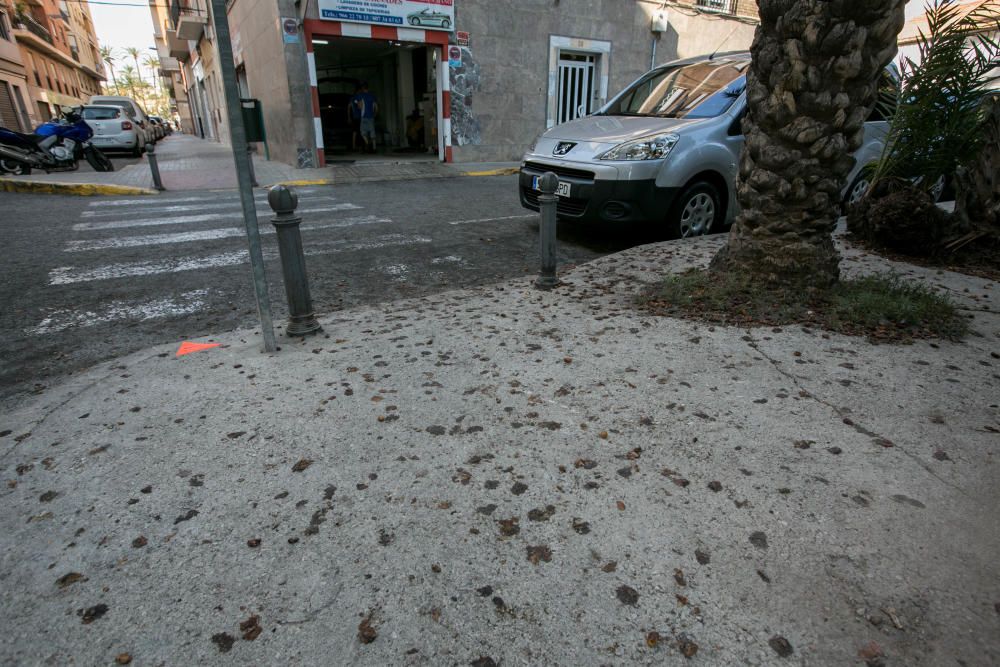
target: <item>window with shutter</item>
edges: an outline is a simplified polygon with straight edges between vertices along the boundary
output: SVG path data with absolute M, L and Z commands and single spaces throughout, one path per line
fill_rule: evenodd
M 19 131 L 24 131 L 17 112 L 9 84 L 0 80 L 0 126 Z

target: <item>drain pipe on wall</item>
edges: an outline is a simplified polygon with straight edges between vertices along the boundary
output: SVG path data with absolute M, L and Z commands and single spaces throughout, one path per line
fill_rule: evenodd
M 650 27 L 653 36 L 651 52 L 652 50 L 650 69 L 656 67 L 656 58 L 658 42 L 662 33 L 667 31 L 669 25 L 668 18 L 668 14 L 666 9 L 661 8 L 653 14 Z

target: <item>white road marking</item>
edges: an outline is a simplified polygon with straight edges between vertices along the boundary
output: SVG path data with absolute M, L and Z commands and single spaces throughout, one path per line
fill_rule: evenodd
M 539 216 L 536 212 L 535 214 L 526 214 L 500 217 L 453 221 L 448 222 L 449 225 L 457 225 L 489 222 L 509 220 L 533 218 Z
M 88 206 L 101 208 L 106 207 L 148 205 L 162 205 L 167 202 L 173 203 L 197 201 L 211 201 L 218 200 L 221 196 L 234 197 L 234 201 L 239 201 L 239 195 L 234 189 L 220 192 L 212 190 L 210 194 L 174 198 L 164 195 L 153 196 L 139 199 L 129 199 L 97 200 L 89 203 Z M 317 188 L 293 188 L 298 195 L 316 192 Z M 268 191 L 254 191 L 255 198 L 266 200 Z
M 397 282 L 407 282 L 407 278 L 409 271 L 409 267 L 404 264 L 394 264 L 383 267 L 383 271 L 390 276 Z
M 165 298 L 139 303 L 131 303 L 123 301 L 114 301 L 104 307 L 99 311 L 82 311 L 75 309 L 55 309 L 36 326 L 24 330 L 27 335 L 39 335 L 55 333 L 74 327 L 87 327 L 99 324 L 118 321 L 144 321 L 161 318 L 187 315 L 201 311 L 207 306 L 204 299 L 208 294 L 207 288 L 183 293 L 177 298 Z
M 199 257 L 188 257 L 156 262 L 138 262 L 107 265 L 90 269 L 84 269 L 71 266 L 53 268 L 49 273 L 49 285 L 62 285 L 104 280 L 163 274 L 237 265 L 249 262 L 247 250 L 233 252 Z M 398 246 L 403 246 L 432 243 L 432 239 L 425 237 L 390 234 L 364 241 L 351 243 L 345 240 L 329 241 L 314 244 L 304 253 L 308 256 L 314 256 Z M 264 252 L 265 260 L 275 260 L 279 257 L 277 251 L 269 250 Z
M 318 249 L 322 247 L 346 244 L 343 250 L 334 250 L 330 252 L 337 252 L 363 250 L 378 249 L 387 247 L 423 244 L 428 244 L 433 242 L 432 238 L 416 236 L 407 236 L 399 234 L 388 234 L 365 241 L 349 243 L 339 240 L 314 243 L 310 243 L 310 247 L 317 249 L 304 251 L 307 256 L 329 254 L 329 251 Z
M 452 255 L 448 255 L 450 256 L 432 258 L 431 263 L 433 264 L 456 263 L 465 263 L 464 259 L 460 257 Z
M 193 204 L 167 205 L 141 208 L 141 214 L 146 215 L 153 213 L 165 214 L 213 209 L 230 208 L 241 209 L 241 202 L 237 200 L 220 202 L 216 201 Z M 125 212 L 117 210 L 84 210 L 81 214 L 81 218 L 94 218 L 120 216 Z M 303 203 L 317 201 L 337 201 L 333 196 L 320 195 L 322 196 L 299 197 L 299 206 L 302 207 Z M 265 202 L 257 202 L 257 209 L 270 212 L 270 209 Z
M 142 247 L 142 246 L 214 240 L 229 238 L 242 237 L 246 235 L 246 229 L 232 227 L 176 233 L 133 236 L 86 240 L 72 240 L 67 242 L 63 252 L 76 252 L 117 248 Z M 352 227 L 354 226 L 392 222 L 391 219 L 374 216 L 363 216 L 361 217 L 347 218 L 336 222 L 305 225 L 304 229 L 315 230 Z M 273 227 L 260 227 L 260 235 L 277 233 Z
M 73 224 L 73 231 L 90 231 L 110 229 L 118 229 L 138 227 L 175 225 L 220 220 L 234 220 L 242 217 L 242 213 L 238 210 L 230 213 L 217 213 L 131 220 L 120 220 L 104 222 L 90 222 Z M 299 214 L 304 215 L 315 213 L 360 210 L 362 207 L 348 203 L 343 203 L 324 207 L 300 210 Z M 258 211 L 259 215 L 264 212 Z
M 184 258 L 155 262 L 139 262 L 108 265 L 91 269 L 78 269 L 74 267 L 58 267 L 51 270 L 49 276 L 49 285 L 61 285 L 100 280 L 161 274 L 236 265 L 249 261 L 247 250 L 233 252 L 194 258 Z

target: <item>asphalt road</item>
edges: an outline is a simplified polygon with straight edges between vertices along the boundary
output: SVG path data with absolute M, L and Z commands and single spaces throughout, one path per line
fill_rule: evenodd
M 119 198 L 0 194 L 0 229 L 5 242 L 4 279 L 0 292 L 5 307 L 0 312 L 0 400 L 42 388 L 67 373 L 156 344 L 206 337 L 258 323 L 241 216 L 235 190 L 167 193 L 159 196 Z M 519 207 L 515 176 L 376 183 L 300 188 L 303 238 L 316 313 L 321 316 L 345 308 L 500 281 L 538 272 L 537 217 Z M 648 240 L 633 234 L 560 226 L 559 263 L 578 263 Z M 263 191 L 257 194 L 271 299 L 277 324 L 283 325 L 287 314 L 276 244 Z

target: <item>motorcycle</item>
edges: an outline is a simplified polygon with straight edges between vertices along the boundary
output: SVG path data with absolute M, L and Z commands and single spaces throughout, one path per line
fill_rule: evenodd
M 84 157 L 95 171 L 104 172 L 114 171 L 114 165 L 99 149 L 91 144 L 90 140 L 95 132 L 83 119 L 79 108 L 61 107 L 59 118 L 42 124 L 31 134 L 24 134 L 0 126 L 0 171 L 23 175 L 30 174 L 32 169 L 41 169 L 48 173 L 55 171 L 72 171 L 77 169 L 79 160 Z

